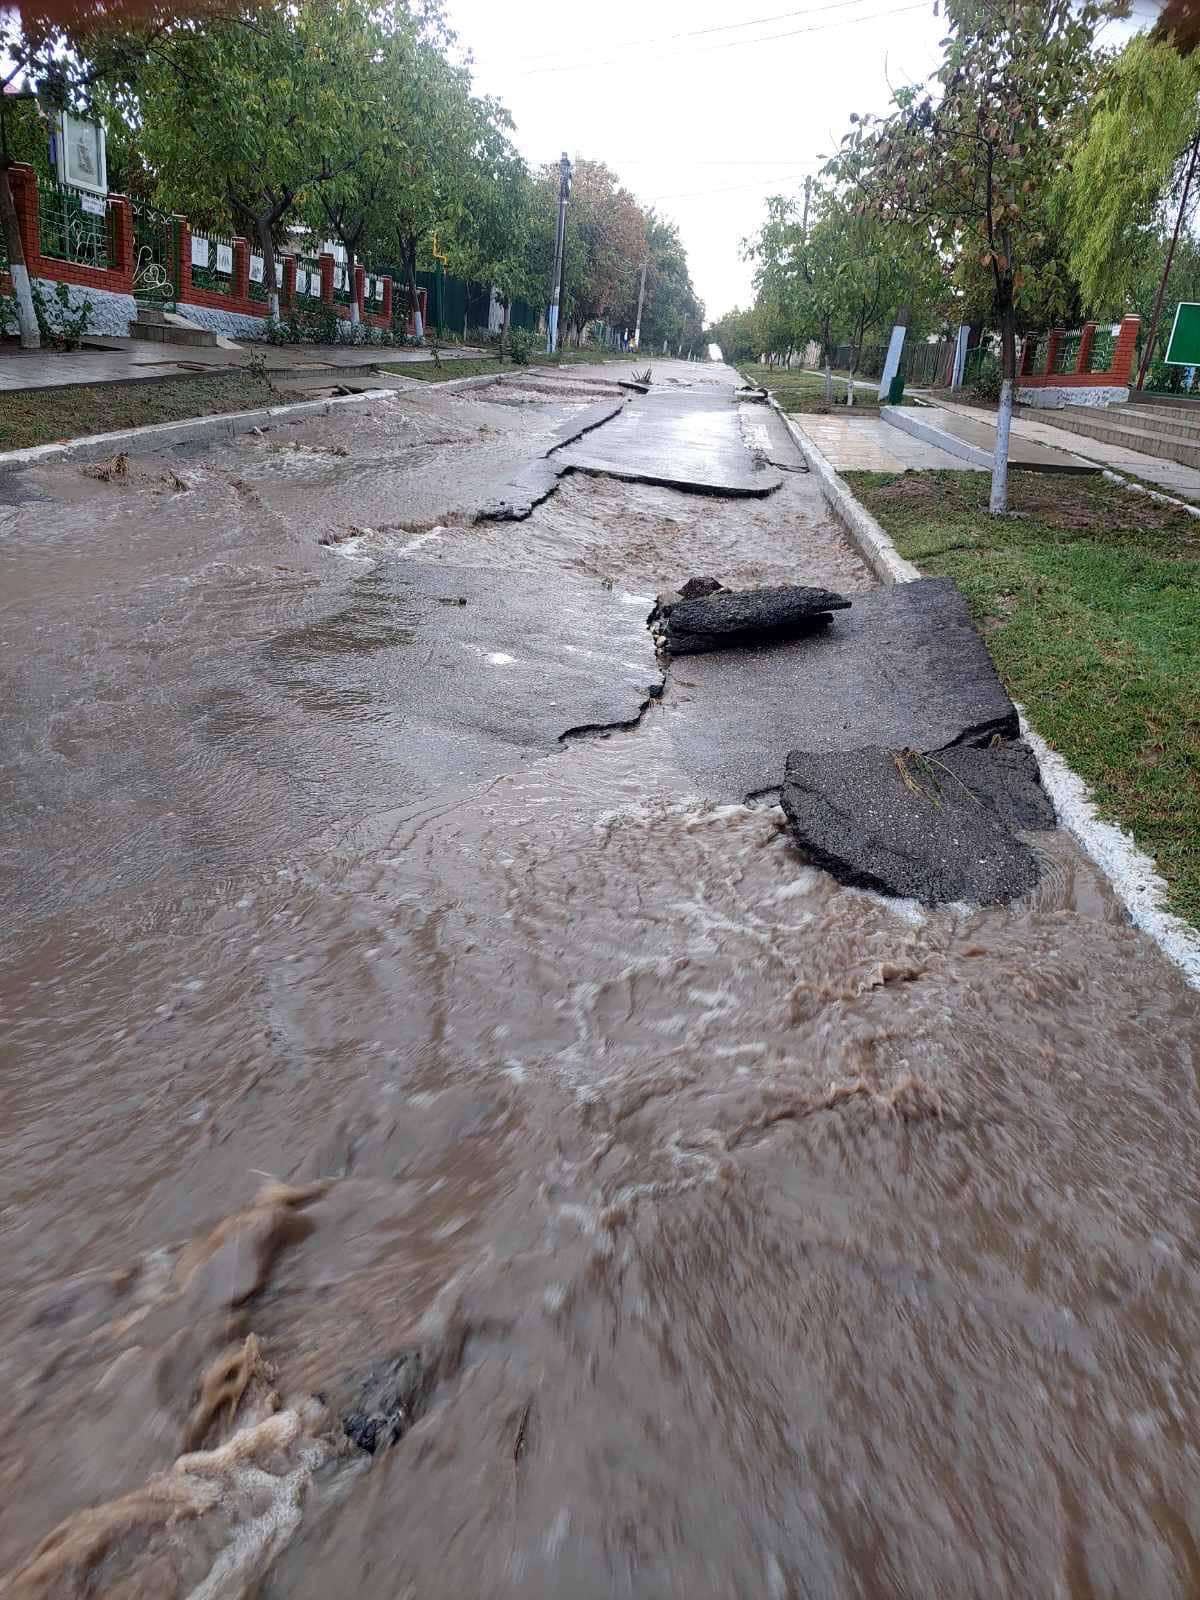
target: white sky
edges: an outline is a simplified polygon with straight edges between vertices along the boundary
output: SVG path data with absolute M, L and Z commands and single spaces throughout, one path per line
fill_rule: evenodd
M 944 22 L 933 16 L 933 0 L 744 0 L 740 8 L 722 0 L 613 0 L 585 7 L 576 0 L 447 0 L 451 21 L 474 57 L 476 89 L 500 97 L 515 117 L 519 148 L 532 163 L 554 160 L 561 153 L 606 161 L 638 198 L 674 218 L 681 230 L 694 283 L 711 319 L 752 299 L 751 267 L 740 259 L 739 241 L 757 228 L 768 193 L 796 191 L 847 131 L 849 111 L 884 111 L 890 98 L 888 87 L 926 76 L 937 64 Z
M 797 191 L 847 130 L 849 111 L 886 111 L 894 86 L 926 77 L 938 64 L 945 20 L 934 16 L 933 0 L 743 0 L 740 8 L 724 0 L 613 0 L 585 7 L 576 0 L 446 0 L 451 21 L 474 58 L 476 89 L 500 97 L 516 119 L 518 147 L 533 164 L 556 159 L 560 153 L 606 161 L 642 202 L 651 203 L 678 222 L 695 284 L 711 320 L 752 298 L 751 267 L 740 259 L 739 241 L 756 230 L 767 194 Z M 1162 0 L 1134 0 L 1136 11 L 1153 14 Z

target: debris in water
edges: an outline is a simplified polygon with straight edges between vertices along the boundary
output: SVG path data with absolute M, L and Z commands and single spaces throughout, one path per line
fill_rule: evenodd
M 128 475 L 128 455 L 124 451 L 107 460 L 82 467 L 83 474 L 106 483 L 125 480 Z
M 843 596 L 825 589 L 802 586 L 779 586 L 743 591 L 711 591 L 697 598 L 683 598 L 657 608 L 653 621 L 665 621 L 664 644 L 672 654 L 698 653 L 757 643 L 772 643 L 808 634 L 830 625 L 833 610 L 849 609 L 851 602 Z
M 393 1357 L 367 1375 L 360 1386 L 358 1407 L 343 1416 L 343 1428 L 348 1438 L 370 1455 L 399 1441 L 412 1425 L 429 1391 L 432 1377 L 419 1351 L 410 1351 Z

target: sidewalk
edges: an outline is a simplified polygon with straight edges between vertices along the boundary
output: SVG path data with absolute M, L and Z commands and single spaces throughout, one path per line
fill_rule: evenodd
M 1013 416 L 1012 431 L 1014 436 L 1054 448 L 1095 463 L 1123 475 L 1136 477 L 1180 498 L 1200 503 L 1200 470 L 1098 440 L 1022 416 Z M 941 408 L 994 428 L 993 414 L 985 408 L 945 399 L 943 392 L 915 390 L 910 392 Z
M 74 352 L 24 351 L 14 344 L 0 344 L 0 392 L 182 376 L 247 367 L 255 356 L 262 356 L 266 372 L 274 374 L 372 367 L 385 360 L 389 364 L 433 360 L 430 349 L 413 347 L 238 344 L 227 348 L 171 346 L 115 337 L 88 339 L 82 349 Z M 486 353 L 473 347 L 454 346 L 438 349 L 443 361 L 474 357 Z
M 914 437 L 875 417 L 789 413 L 789 420 L 807 436 L 837 471 L 872 471 L 899 473 L 909 470 L 982 470 L 939 448 Z

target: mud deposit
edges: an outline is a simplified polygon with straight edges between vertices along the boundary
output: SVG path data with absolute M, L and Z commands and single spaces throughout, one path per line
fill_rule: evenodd
M 541 746 L 573 692 L 549 660 L 564 591 L 595 594 L 596 674 L 618 702 L 648 674 L 613 613 L 700 571 L 734 584 L 804 582 L 860 594 L 870 583 L 800 473 L 753 505 L 573 476 L 523 524 L 473 527 L 472 506 L 593 396 L 498 406 L 481 397 L 398 394 L 355 421 L 339 418 L 197 454 L 135 464 L 119 484 L 64 468 L 23 474 L 17 516 L 0 530 L 4 1094 L 0 1103 L 0 1369 L 6 1401 L 0 1465 L 0 1595 L 292 1600 L 494 1597 L 1189 1596 L 1199 1589 L 1196 1349 L 1200 1005 L 1061 833 L 1036 834 L 1042 880 L 1011 907 L 925 910 L 844 888 L 798 859 L 777 809 L 713 803 L 676 762 L 672 681 L 630 730 Z M 424 583 L 420 607 L 396 576 L 412 561 L 528 580 L 525 619 L 455 675 L 459 592 Z M 443 671 L 419 718 L 404 680 Z

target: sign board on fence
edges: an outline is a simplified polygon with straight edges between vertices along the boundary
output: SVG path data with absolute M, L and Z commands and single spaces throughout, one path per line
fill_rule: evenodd
M 233 253 L 231 244 L 218 243 L 216 247 L 216 270 L 222 273 L 232 274 L 233 268 Z
M 103 195 L 107 193 L 106 148 L 105 131 L 102 124 L 86 120 L 64 111 L 59 113 L 54 138 L 54 157 L 59 181 L 65 185 Z
M 80 195 L 81 210 L 86 214 L 103 217 L 106 212 L 106 200 L 102 196 L 85 192 Z
M 264 257 L 251 255 L 249 265 L 249 281 L 262 284 L 264 277 Z
M 1200 366 L 1200 303 L 1181 302 L 1177 309 L 1165 359 L 1167 363 L 1184 366 Z
M 208 268 L 209 263 L 209 240 L 204 236 L 193 235 L 191 239 L 191 262 L 194 267 Z

